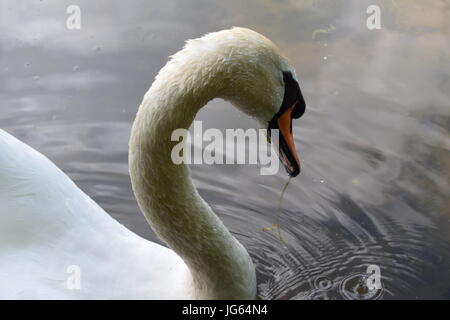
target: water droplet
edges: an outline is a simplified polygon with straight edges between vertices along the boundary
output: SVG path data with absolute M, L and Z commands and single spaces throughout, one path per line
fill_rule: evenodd
M 40 76 L 36 75 L 32 77 L 33 81 L 39 81 L 40 80 Z
M 79 66 L 75 65 L 76 66 L 73 66 L 72 70 L 75 72 L 79 70 Z
M 325 56 L 324 55 L 323 60 L 327 60 L 327 56 Z
M 343 279 L 339 287 L 340 294 L 346 299 L 355 300 L 372 300 L 380 298 L 383 291 L 382 289 L 370 289 L 367 285 L 367 275 L 363 274 L 353 274 Z
M 24 65 L 24 67 L 28 68 L 32 65 L 31 64 L 30 62 L 26 62 Z
M 314 284 L 315 288 L 321 291 L 325 291 L 330 290 L 333 286 L 333 281 L 329 278 L 325 276 L 320 276 L 314 280 Z

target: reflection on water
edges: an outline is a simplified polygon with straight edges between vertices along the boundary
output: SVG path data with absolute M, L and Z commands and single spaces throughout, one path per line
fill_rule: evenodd
M 279 194 L 287 178 L 284 172 L 276 176 L 259 176 L 257 167 L 191 165 L 191 169 L 200 192 L 249 251 L 257 266 L 259 295 L 265 299 L 359 299 L 450 298 L 450 63 L 450 1 L 378 0 L 382 10 L 382 30 L 370 31 L 365 26 L 367 1 L 194 1 L 157 1 L 97 2 L 79 1 L 83 19 L 81 31 L 69 31 L 64 28 L 66 1 L 20 3 L 11 0 L 1 2 L 0 37 L 0 126 L 49 156 L 114 217 L 140 235 L 158 242 L 140 215 L 131 191 L 127 168 L 127 141 L 132 120 L 143 95 L 167 57 L 181 47 L 184 40 L 235 25 L 250 27 L 265 34 L 280 46 L 296 67 L 307 103 L 307 113 L 295 125 L 296 142 L 303 160 L 303 173 L 291 182 L 284 196 L 281 215 L 277 216 Z M 215 100 L 198 115 L 206 127 L 230 128 L 251 127 L 254 123 L 223 102 Z M 365 285 L 368 265 L 380 266 L 382 289 L 370 291 Z M 283 242 L 275 230 L 263 231 L 275 223 L 279 224 Z

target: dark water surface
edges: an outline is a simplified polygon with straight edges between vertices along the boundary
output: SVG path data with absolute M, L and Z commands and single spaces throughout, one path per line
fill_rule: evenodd
M 260 176 L 258 166 L 222 166 L 192 165 L 191 169 L 200 192 L 239 240 L 247 247 L 257 266 L 260 297 L 264 299 L 312 299 L 381 298 L 385 299 L 450 298 L 450 1 L 376 0 L 381 9 L 382 29 L 371 31 L 366 28 L 366 9 L 373 1 L 240 1 L 77 1 L 82 13 L 82 29 L 73 31 L 66 29 L 66 9 L 73 1 L 7 1 L 0 2 L 0 126 L 48 156 L 111 215 L 132 230 L 149 239 L 159 242 L 139 212 L 131 190 L 127 167 L 127 142 L 132 121 L 143 96 L 169 55 L 181 48 L 185 39 L 237 25 L 249 27 L 266 35 L 278 44 L 296 67 L 307 103 L 307 112 L 295 125 L 296 143 L 302 157 L 303 173 L 291 182 L 284 197 L 282 213 L 277 213 L 279 195 L 287 177 L 284 171 L 275 176 Z M 255 123 L 224 102 L 215 99 L 197 117 L 204 121 L 204 127 L 249 128 Z M 383 290 L 368 291 L 358 287 L 369 265 L 379 265 Z M 281 228 L 281 239 L 275 229 L 265 230 L 278 221 Z

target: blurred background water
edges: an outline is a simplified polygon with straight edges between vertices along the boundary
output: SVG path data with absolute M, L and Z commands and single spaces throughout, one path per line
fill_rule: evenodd
M 307 104 L 307 113 L 294 124 L 296 143 L 302 159 L 303 174 L 291 181 L 284 197 L 281 213 L 277 209 L 280 192 L 287 179 L 285 171 L 273 176 L 260 176 L 258 166 L 214 165 L 191 165 L 193 176 L 201 194 L 211 205 L 232 232 L 246 247 L 256 263 L 259 296 L 264 299 L 450 299 L 450 0 L 388 0 L 366 1 L 345 0 L 223 1 L 142 1 L 76 1 L 81 9 L 81 30 L 68 30 L 66 9 L 73 1 L 22 1 L 2 0 L 0 4 L 0 127 L 47 155 L 114 218 L 143 237 L 159 242 L 140 213 L 132 193 L 127 168 L 127 143 L 132 122 L 142 97 L 169 56 L 181 48 L 185 40 L 232 26 L 248 27 L 264 34 L 278 45 L 296 68 Z M 251 128 L 255 123 L 223 101 L 213 100 L 197 117 L 205 128 Z M 370 264 L 380 267 L 382 289 L 368 291 L 357 284 L 367 277 L 366 270 Z M 370 30 L 366 27 L 367 7 L 375 3 L 381 7 L 381 30 Z M 279 223 L 281 235 L 272 227 L 273 223 Z

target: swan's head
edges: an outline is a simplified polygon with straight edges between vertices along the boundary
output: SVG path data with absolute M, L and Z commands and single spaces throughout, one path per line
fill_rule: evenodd
M 225 89 L 223 97 L 245 113 L 258 120 L 261 125 L 268 130 L 269 139 L 272 130 L 279 129 L 279 142 L 276 147 L 280 158 L 289 175 L 295 177 L 300 173 L 300 161 L 295 146 L 292 130 L 292 120 L 300 118 L 305 113 L 305 102 L 301 92 L 295 71 L 273 42 L 256 32 L 243 28 L 235 28 L 211 34 L 211 42 L 217 41 L 222 52 L 221 72 L 226 75 Z
M 206 88 L 205 92 L 208 100 L 218 96 L 229 101 L 240 110 L 254 118 L 270 133 L 273 129 L 279 129 L 279 143 L 278 148 L 280 159 L 291 177 L 300 173 L 300 162 L 295 147 L 292 131 L 292 120 L 301 117 L 305 110 L 305 104 L 294 69 L 272 41 L 258 33 L 249 29 L 236 27 L 231 29 L 210 33 L 200 38 L 187 41 L 185 48 L 173 55 L 171 60 L 163 70 L 163 76 L 175 74 L 177 78 L 168 82 L 181 83 L 181 87 L 190 92 L 195 92 L 200 88 Z M 172 72 L 175 68 L 178 72 Z

